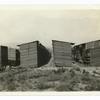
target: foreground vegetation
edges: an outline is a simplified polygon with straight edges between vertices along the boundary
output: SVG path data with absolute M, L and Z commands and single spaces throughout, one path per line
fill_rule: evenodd
M 60 69 L 53 70 L 45 69 L 21 69 L 11 70 L 1 73 L 0 74 L 0 91 L 99 91 L 100 89 L 100 80 L 99 73 L 97 77 L 96 74 L 97 74 L 94 70 L 93 74 L 91 74 L 87 71 L 77 67 L 73 67 L 69 69 L 60 68 Z

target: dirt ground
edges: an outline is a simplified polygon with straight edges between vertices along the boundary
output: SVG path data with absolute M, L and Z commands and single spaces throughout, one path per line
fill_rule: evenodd
M 100 89 L 100 68 L 98 67 L 88 67 L 81 65 L 76 64 L 72 66 L 74 67 L 62 68 L 56 68 L 44 66 L 40 68 L 28 68 L 28 67 L 17 69 L 8 70 L 4 72 L 0 73 L 0 91 L 99 91 Z

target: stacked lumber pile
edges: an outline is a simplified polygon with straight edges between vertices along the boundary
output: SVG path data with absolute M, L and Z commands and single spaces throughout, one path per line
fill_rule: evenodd
M 24 66 L 31 67 L 40 67 L 48 63 L 51 57 L 51 55 L 47 49 L 40 43 L 38 42 L 40 41 L 36 41 L 32 42 L 19 45 L 20 47 L 20 53 L 21 57 L 20 55 L 21 59 L 20 62 L 21 60 L 20 64 L 21 62 L 21 66 L 22 66 L 26 67 Z
M 94 41 L 86 43 L 86 49 L 90 49 L 94 48 Z
M 26 66 L 37 66 L 37 42 L 31 42 L 33 43 L 28 43 L 20 45 L 20 53 L 21 57 L 20 55 L 21 59 L 20 58 L 21 61 L 21 66 L 25 67 Z
M 16 49 L 12 48 L 8 48 L 8 65 L 15 66 L 16 64 Z
M 5 46 L 0 46 L 0 69 L 2 69 L 4 65 L 5 67 L 8 63 L 8 56 L 7 47 Z
M 16 58 L 16 49 L 10 48 L 8 48 L 8 60 L 14 60 L 15 62 Z
M 5 70 L 6 66 L 9 66 L 7 65 L 12 66 L 18 66 L 19 65 L 20 55 L 20 54 L 18 49 L 10 48 L 6 46 L 0 46 L 0 70 Z
M 88 54 L 90 55 L 88 56 L 90 61 L 90 65 L 92 65 L 92 66 L 100 66 L 100 40 L 90 42 L 86 43 L 86 48 L 89 51 Z M 90 57 L 89 56 L 90 56 Z
M 8 59 L 7 57 L 8 61 L 8 65 L 12 66 L 16 66 L 20 65 L 20 53 L 18 49 L 11 48 L 7 48 L 7 55 Z
M 90 51 L 90 64 L 93 66 L 100 66 L 100 47 L 92 49 Z
M 94 48 L 96 48 L 100 47 L 100 40 L 96 41 L 94 43 Z
M 100 58 L 100 40 L 96 40 L 98 41 L 93 41 L 78 45 L 74 47 L 75 49 L 74 51 L 76 51 L 74 57 L 75 61 L 77 59 L 82 59 L 83 63 L 86 64 L 92 65 L 95 66 L 99 66 L 100 65 L 99 61 L 100 62 L 99 58 L 100 60 L 99 56 Z M 78 56 L 76 55 L 80 54 L 81 58 Z M 77 47 L 79 47 L 79 48 L 75 48 Z
M 72 50 L 71 43 L 67 42 L 65 42 L 53 40 L 52 42 L 53 46 L 53 50 L 54 62 L 55 66 L 59 66 L 57 67 L 62 66 L 72 66 Z
M 82 54 L 82 57 L 83 63 L 89 65 L 90 63 L 90 49 L 86 49 L 88 50 L 84 50 Z
M 86 43 L 86 49 L 91 49 L 100 47 L 100 40 L 96 40 L 98 41 L 94 41 Z

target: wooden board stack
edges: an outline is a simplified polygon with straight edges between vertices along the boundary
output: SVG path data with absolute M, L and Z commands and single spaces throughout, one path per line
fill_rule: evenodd
M 59 66 L 63 67 L 67 67 L 72 66 L 72 48 L 71 43 L 67 42 L 60 41 L 52 40 L 53 50 L 54 62 L 55 66 L 61 67 Z
M 9 65 L 10 66 L 18 66 L 20 63 L 19 64 L 20 56 L 19 50 L 12 48 L 10 48 L 6 46 L 0 46 L 0 67 L 1 71 L 3 67 L 4 69 L 4 67 Z
M 90 60 L 90 65 L 95 66 L 100 66 L 100 40 L 95 40 L 97 41 L 94 41 L 86 43 L 86 48 L 89 52 Z
M 50 59 L 50 54 L 46 48 L 41 44 L 40 45 L 39 41 L 36 41 L 27 43 L 19 45 L 18 45 L 20 48 L 20 53 L 21 57 L 20 55 L 21 59 L 20 58 L 21 63 L 20 61 L 22 67 L 39 67 L 44 65 L 47 64 Z
M 90 50 L 90 65 L 95 66 L 100 66 L 100 47 L 96 48 L 94 48 Z
M 20 47 L 20 55 L 21 59 L 20 57 L 21 62 L 21 66 L 25 67 L 26 66 L 32 66 L 36 67 L 38 62 L 37 61 L 37 40 L 36 42 L 28 43 L 19 45 Z
M 15 62 L 16 58 L 16 49 L 10 48 L 8 48 L 8 60 L 14 60 Z
M 0 46 L 0 69 L 4 66 L 8 65 L 8 56 L 7 47 L 5 46 Z
M 97 41 L 93 41 L 85 43 L 86 45 L 86 49 L 91 49 L 100 47 L 100 40 L 95 40 Z

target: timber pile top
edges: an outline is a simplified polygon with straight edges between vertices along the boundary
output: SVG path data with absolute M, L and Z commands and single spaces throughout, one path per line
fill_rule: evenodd
M 37 42 L 39 43 L 38 39 L 37 41 L 27 42 L 29 43 L 23 43 L 19 45 L 16 46 L 18 46 L 25 45 L 23 44 L 28 44 L 32 43 Z
M 52 40 L 54 43 L 54 41 L 57 42 L 68 43 L 70 43 L 72 45 L 76 44 L 71 42 L 60 41 L 56 40 Z

